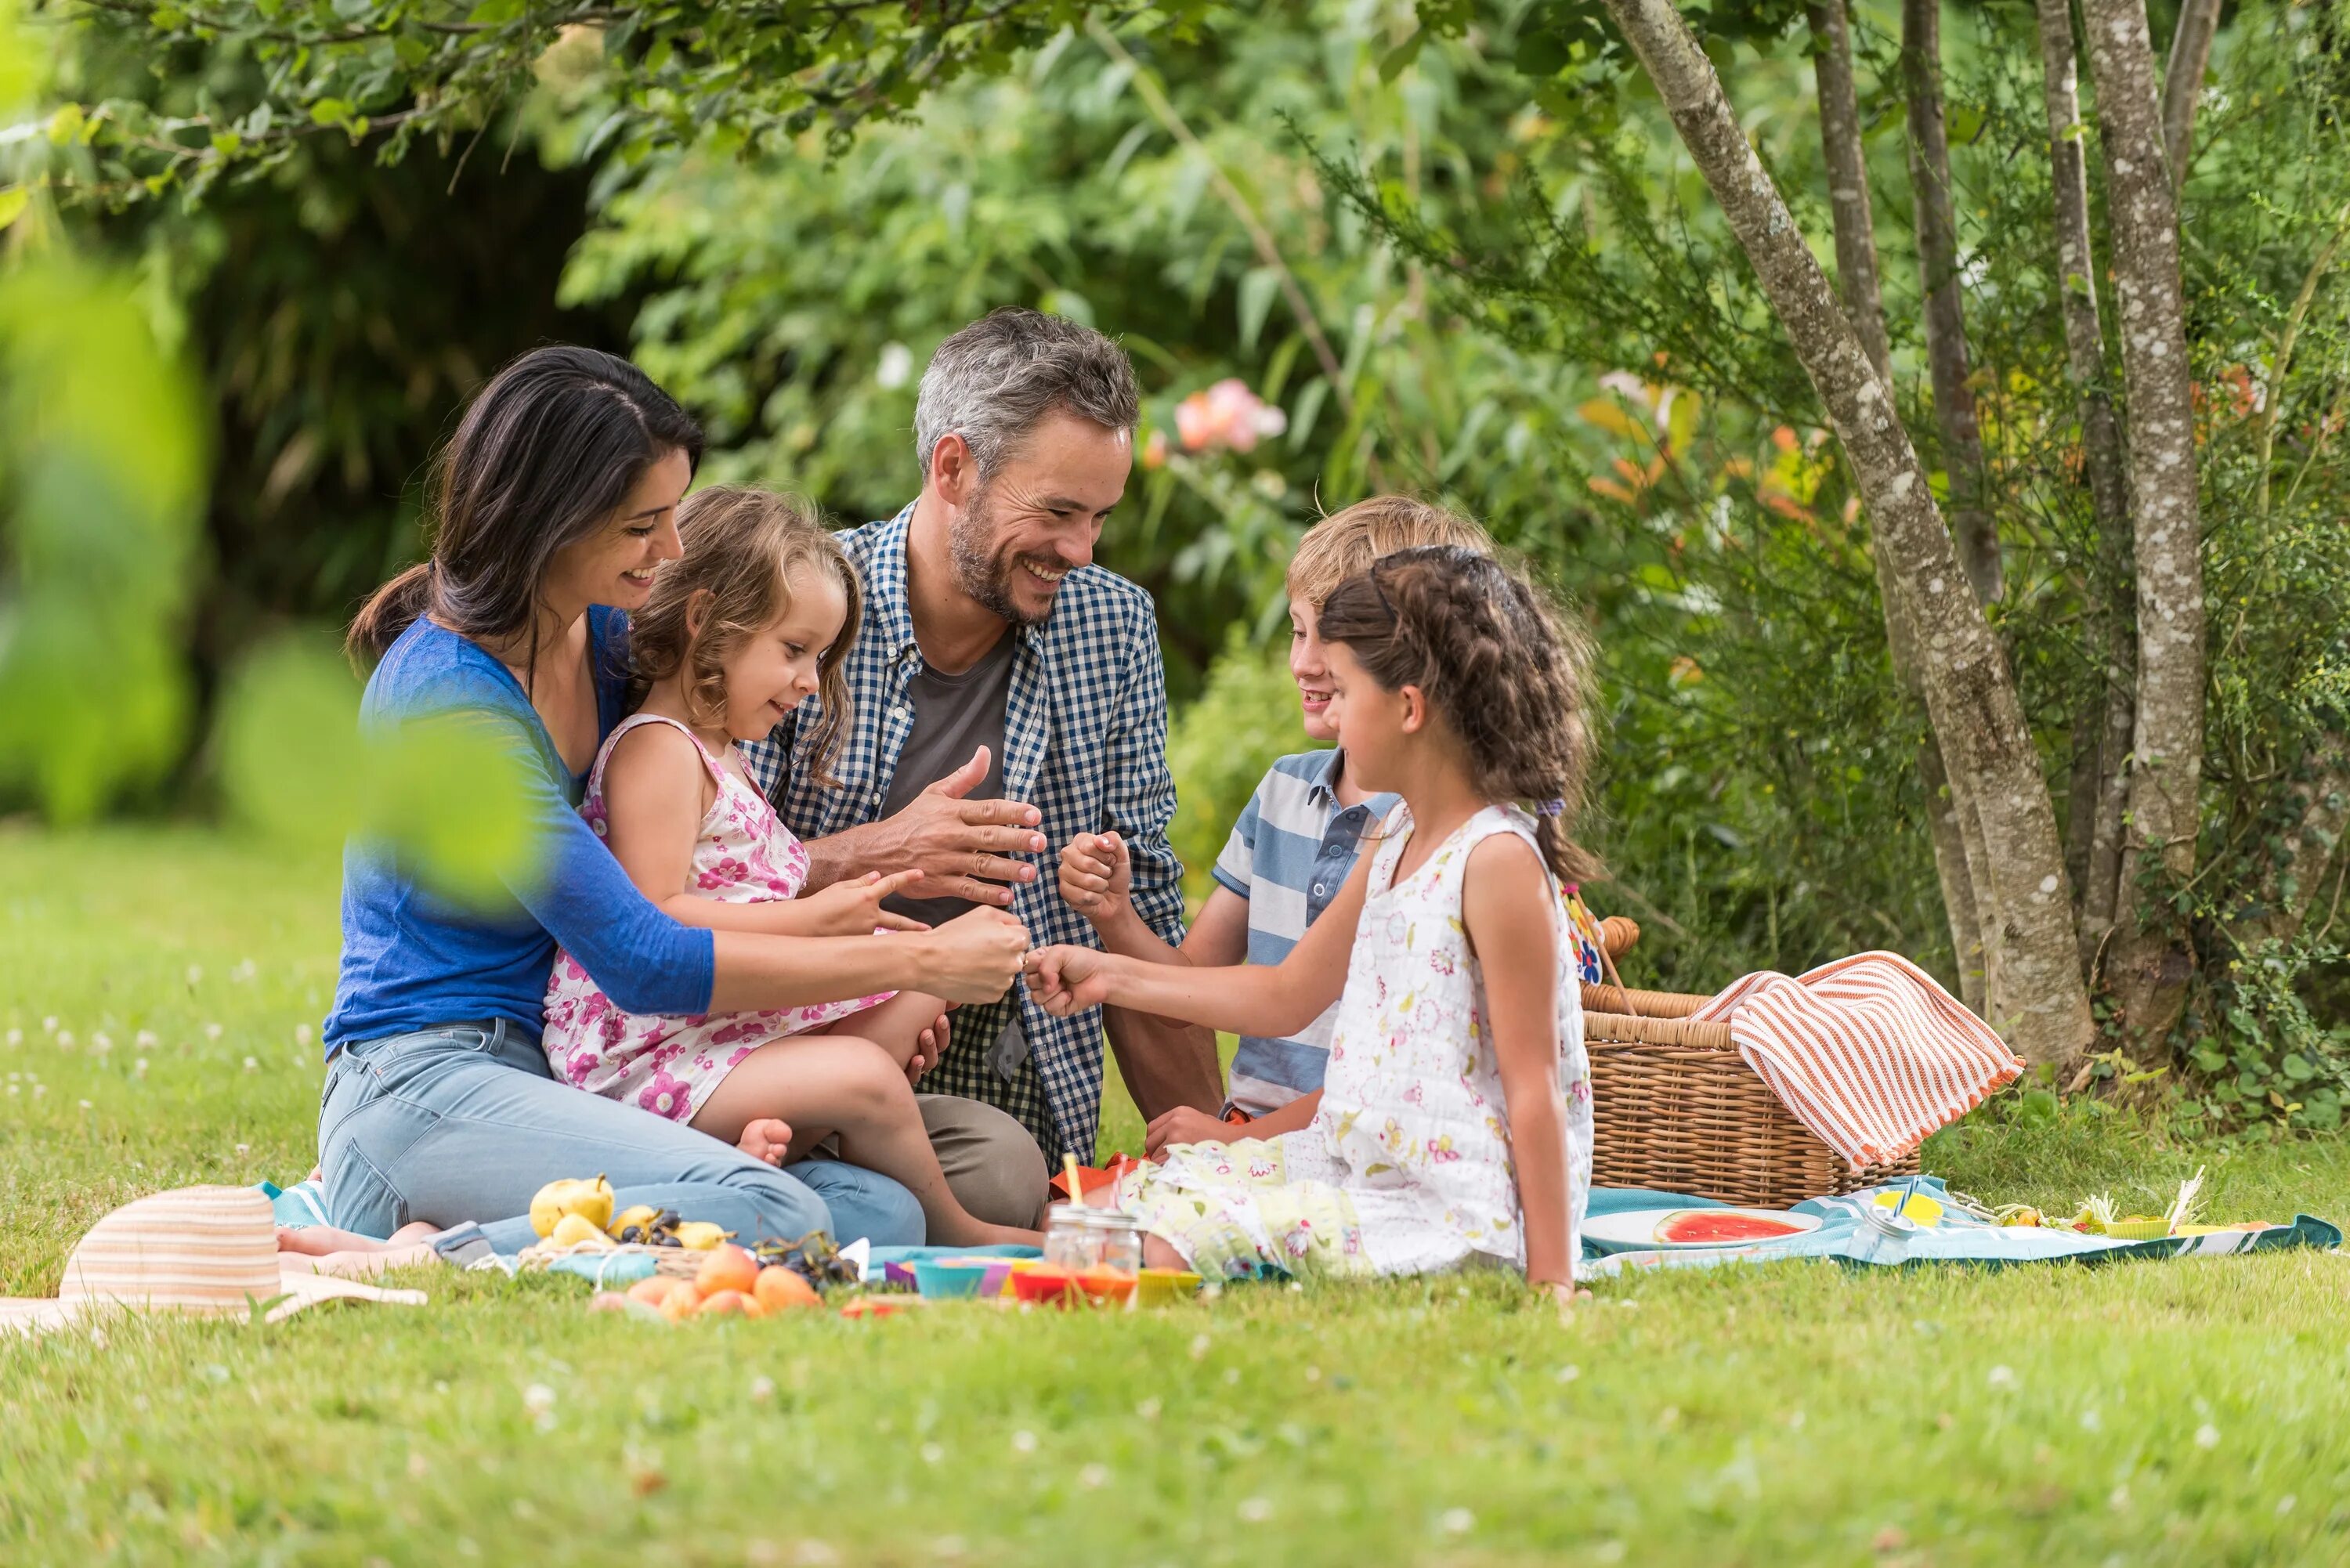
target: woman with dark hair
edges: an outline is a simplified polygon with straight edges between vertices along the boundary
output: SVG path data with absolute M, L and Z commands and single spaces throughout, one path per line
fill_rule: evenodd
M 1026 931 L 1001 910 L 981 909 L 937 929 L 878 937 L 792 938 L 686 927 L 649 903 L 575 810 L 586 770 L 623 712 L 625 612 L 644 603 L 660 564 L 681 553 L 673 516 L 702 450 L 701 431 L 671 399 L 627 360 L 584 348 L 555 346 L 525 354 L 479 391 L 436 464 L 429 496 L 433 553 L 373 595 L 351 626 L 353 659 L 372 663 L 361 721 L 378 728 L 455 719 L 492 734 L 519 756 L 537 838 L 536 867 L 492 909 L 444 898 L 382 843 L 355 839 L 346 850 L 341 973 L 324 1037 L 328 1066 L 320 1121 L 321 1164 L 333 1226 L 372 1237 L 477 1220 L 498 1251 L 514 1252 L 535 1238 L 524 1214 L 537 1188 L 557 1178 L 608 1175 L 620 1203 L 671 1208 L 752 1239 L 826 1229 L 889 1243 L 922 1241 L 921 1211 L 899 1184 L 838 1162 L 805 1163 L 789 1175 L 704 1134 L 553 1080 L 538 1044 L 547 978 L 558 941 L 619 1005 L 635 1013 L 691 1013 L 795 1007 L 904 988 L 971 1002 L 995 999 L 1019 971 Z M 347 1239 L 331 1232 L 299 1243 L 309 1251 Z

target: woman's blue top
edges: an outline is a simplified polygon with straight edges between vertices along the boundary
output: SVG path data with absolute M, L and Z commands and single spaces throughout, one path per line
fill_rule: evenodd
M 369 680 L 361 708 L 361 726 L 381 732 L 411 719 L 455 714 L 485 721 L 516 747 L 541 846 L 538 875 L 489 907 L 456 904 L 429 889 L 387 843 L 354 838 L 346 846 L 341 913 L 343 943 L 335 1003 L 322 1032 L 328 1057 L 343 1045 L 452 1023 L 504 1019 L 536 1040 L 556 948 L 560 942 L 620 1009 L 636 1013 L 697 1014 L 708 1010 L 715 969 L 712 932 L 681 925 L 645 898 L 576 809 L 585 776 L 572 774 L 512 671 L 473 640 L 421 618 L 394 642 Z M 625 616 L 598 606 L 588 612 L 600 742 L 620 721 L 626 683 Z

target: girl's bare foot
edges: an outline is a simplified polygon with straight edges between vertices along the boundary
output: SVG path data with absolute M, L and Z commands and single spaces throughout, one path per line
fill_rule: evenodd
M 768 1117 L 753 1119 L 746 1124 L 738 1141 L 738 1147 L 751 1157 L 772 1166 L 781 1166 L 787 1156 L 793 1135 L 791 1125 L 780 1119 Z
M 402 1250 L 439 1233 L 441 1228 L 420 1220 L 400 1229 L 388 1240 L 379 1240 L 329 1226 L 276 1227 L 276 1248 L 282 1252 L 318 1257 L 333 1254 Z

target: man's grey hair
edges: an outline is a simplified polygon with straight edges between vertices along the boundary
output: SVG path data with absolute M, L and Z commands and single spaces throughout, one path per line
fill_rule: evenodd
M 937 441 L 949 433 L 960 435 L 972 452 L 982 483 L 991 478 L 1027 435 L 1050 413 L 1061 410 L 1106 428 L 1131 432 L 1139 421 L 1139 397 L 1132 366 L 1126 353 L 1104 334 L 1065 318 L 1025 308 L 1003 308 L 963 327 L 941 344 L 921 378 L 915 418 L 916 450 L 926 478 Z

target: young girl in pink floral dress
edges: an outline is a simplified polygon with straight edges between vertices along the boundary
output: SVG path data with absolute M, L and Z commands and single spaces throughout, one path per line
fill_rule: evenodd
M 809 856 L 744 773 L 734 742 L 763 738 L 806 697 L 820 694 L 823 734 L 837 736 L 847 699 L 841 664 L 858 616 L 859 589 L 852 567 L 812 512 L 788 498 L 755 490 L 712 486 L 689 497 L 676 514 L 684 556 L 660 571 L 645 607 L 630 619 L 630 658 L 643 701 L 608 738 L 592 768 L 580 811 L 643 893 L 680 922 L 726 931 L 818 938 L 920 928 L 879 906 L 921 874 L 867 875 L 803 897 Z M 837 1134 L 843 1158 L 902 1182 L 921 1204 L 934 1244 L 1035 1243 L 1038 1233 L 982 1223 L 962 1208 L 947 1187 L 907 1076 L 910 1058 L 947 1034 L 938 998 L 913 992 L 871 994 L 782 1011 L 658 1017 L 622 1011 L 567 953 L 558 951 L 546 995 L 543 1045 L 555 1074 L 575 1085 L 708 1132 L 776 1165 Z
M 1482 1262 L 1519 1269 L 1538 1288 L 1570 1293 L 1591 1171 L 1593 1126 L 1575 944 L 1560 889 L 1592 868 L 1565 834 L 1586 771 L 1583 649 L 1536 588 L 1488 556 L 1455 546 L 1419 546 L 1387 556 L 1327 596 L 1317 620 L 1335 688 L 1328 711 L 1360 784 L 1403 799 L 1336 898 L 1281 964 L 1207 968 L 1147 962 L 1064 946 L 1030 953 L 1028 984 L 1056 1014 L 1106 1002 L 1239 1033 L 1282 1037 L 1337 1004 L 1322 1101 L 1308 1127 L 1268 1139 L 1170 1146 L 1162 1161 L 1121 1177 L 1108 1199 L 1142 1221 L 1148 1259 L 1229 1277 L 1271 1272 L 1421 1273 Z

